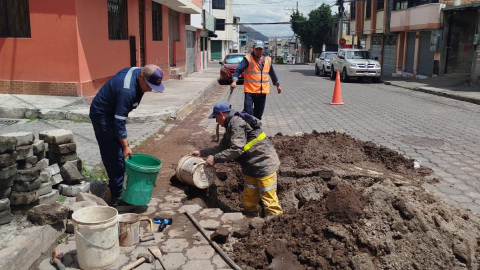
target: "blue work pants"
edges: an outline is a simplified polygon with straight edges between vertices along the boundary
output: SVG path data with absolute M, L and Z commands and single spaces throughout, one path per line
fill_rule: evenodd
M 261 94 L 245 93 L 244 103 L 244 107 L 243 111 L 261 120 L 264 111 L 266 100 L 266 94 Z

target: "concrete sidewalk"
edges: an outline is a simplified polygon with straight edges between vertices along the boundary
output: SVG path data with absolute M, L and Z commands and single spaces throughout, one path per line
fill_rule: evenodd
M 191 74 L 186 78 L 182 80 L 169 80 L 165 82 L 165 91 L 161 93 L 150 92 L 145 94 L 138 109 L 131 112 L 127 121 L 131 123 L 147 122 L 153 120 L 162 120 L 170 118 L 182 118 L 195 108 L 195 104 L 211 93 L 215 88 L 219 74 L 219 67 L 211 62 L 210 68 L 197 72 Z M 89 121 L 89 105 L 85 105 L 82 97 L 39 96 L 37 95 L 20 95 L 0 94 L 0 118 L 13 118 L 18 119 L 27 118 L 70 120 L 84 120 Z

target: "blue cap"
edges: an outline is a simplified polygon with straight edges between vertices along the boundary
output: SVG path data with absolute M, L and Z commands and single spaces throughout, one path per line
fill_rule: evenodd
M 164 74 L 163 72 L 158 66 L 150 64 L 143 67 L 141 71 L 146 80 L 147 83 L 153 91 L 158 92 L 163 92 L 164 90 L 164 85 L 162 82 L 163 76 L 164 78 Z
M 231 110 L 231 106 L 228 102 L 224 101 L 223 101 L 216 103 L 213 107 L 213 111 L 211 115 L 207 118 L 210 119 L 214 118 L 217 114 L 225 112 L 230 112 Z

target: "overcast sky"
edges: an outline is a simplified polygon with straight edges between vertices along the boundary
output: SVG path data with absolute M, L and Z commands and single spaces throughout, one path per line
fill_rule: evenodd
M 255 23 L 288 22 L 292 13 L 292 9 L 296 8 L 297 1 L 289 0 L 234 0 L 233 7 L 234 16 L 240 17 L 240 23 Z M 293 32 L 289 24 L 285 25 L 245 25 L 255 29 L 256 30 L 269 37 L 282 36 L 293 36 Z M 334 0 L 298 0 L 298 11 L 308 18 L 308 13 L 312 10 L 318 7 L 323 3 L 334 5 L 336 1 Z M 334 6 L 334 10 L 338 9 Z

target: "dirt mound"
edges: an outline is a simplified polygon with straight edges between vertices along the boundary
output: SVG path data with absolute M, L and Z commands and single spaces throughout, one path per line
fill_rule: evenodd
M 262 227 L 243 228 L 249 233 L 235 233 L 228 241 L 233 242 L 233 251 L 228 254 L 243 269 L 438 269 L 479 269 L 480 249 L 480 218 L 471 212 L 448 205 L 420 186 L 424 180 L 423 176 L 432 171 L 427 168 L 413 169 L 413 160 L 407 159 L 392 150 L 367 142 L 358 141 L 345 134 L 315 132 L 297 137 L 276 135 L 272 140 L 282 163 L 279 172 L 277 191 L 284 214 L 266 221 Z M 234 163 L 216 165 L 220 180 L 210 187 L 205 198 L 207 205 L 221 208 L 227 211 L 242 211 L 241 195 L 243 179 L 239 166 Z

